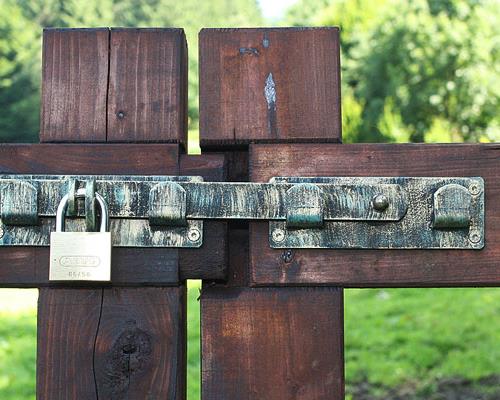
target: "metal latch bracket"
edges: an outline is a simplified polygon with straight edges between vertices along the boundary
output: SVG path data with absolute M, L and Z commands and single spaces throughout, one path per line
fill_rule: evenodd
M 112 176 L 0 175 L 0 245 L 23 246 L 45 246 L 49 244 L 49 234 L 54 228 L 54 218 L 59 201 L 64 195 L 85 187 L 88 194 L 99 193 L 108 203 L 113 245 L 127 247 L 200 247 L 203 241 L 203 219 L 225 220 L 242 219 L 269 222 L 269 244 L 274 248 L 449 249 L 481 249 L 484 245 L 484 183 L 482 178 L 368 177 L 277 177 L 266 183 L 205 182 L 199 177 L 177 176 Z M 77 231 L 96 224 L 91 214 L 93 224 L 85 223 L 83 215 L 94 212 L 87 206 L 82 208 L 73 203 L 67 216 L 71 230 Z

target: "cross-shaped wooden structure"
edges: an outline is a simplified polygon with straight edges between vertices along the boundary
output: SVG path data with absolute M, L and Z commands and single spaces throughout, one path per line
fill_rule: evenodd
M 0 173 L 47 174 L 202 175 L 206 181 L 240 181 L 267 182 L 272 176 L 479 176 L 484 178 L 486 205 L 484 250 L 282 250 L 269 248 L 267 222 L 205 222 L 204 242 L 201 249 L 113 248 L 112 284 L 55 284 L 48 281 L 48 247 L 0 247 L 0 285 L 6 287 L 40 287 L 38 314 L 37 398 L 42 400 L 153 399 L 184 399 L 186 375 L 186 279 L 204 279 L 201 297 L 202 345 L 202 400 L 269 399 L 342 399 L 344 395 L 343 324 L 343 287 L 499 286 L 500 280 L 500 146 L 483 144 L 341 144 L 339 31 L 334 28 L 298 29 L 207 29 L 200 32 L 200 118 L 201 156 L 186 156 L 187 128 L 187 44 L 181 29 L 48 29 L 44 31 L 40 145 L 0 145 Z

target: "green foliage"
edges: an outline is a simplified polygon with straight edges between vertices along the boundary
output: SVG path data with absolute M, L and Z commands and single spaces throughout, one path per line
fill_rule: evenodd
M 352 0 L 326 1 L 327 5 L 313 9 L 308 0 L 302 0 L 288 13 L 288 20 L 320 25 L 339 25 L 342 30 L 341 36 L 343 71 L 343 92 L 347 93 L 348 101 L 343 101 L 343 112 L 353 116 L 361 106 L 360 121 L 344 126 L 345 140 L 353 142 L 368 141 L 500 141 L 500 120 L 498 111 L 500 104 L 500 9 L 496 0 L 383 0 L 376 2 L 369 0 Z M 315 0 L 316 5 L 325 4 L 325 1 Z M 305 16 L 300 13 L 313 12 Z
M 37 57 L 36 38 L 34 25 L 24 19 L 18 7 L 8 3 L 0 7 L 0 135 L 3 140 L 24 142 L 29 140 L 38 130 L 39 100 L 38 90 L 39 84 L 39 57 Z

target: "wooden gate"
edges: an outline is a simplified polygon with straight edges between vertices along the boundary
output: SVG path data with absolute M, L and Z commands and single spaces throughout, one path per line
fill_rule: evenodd
M 145 399 L 185 399 L 186 374 L 186 279 L 204 279 L 201 297 L 202 375 L 203 400 L 228 400 L 343 399 L 344 393 L 343 326 L 343 287 L 499 286 L 500 280 L 500 178 L 500 149 L 499 145 L 341 144 L 340 73 L 339 41 L 337 28 L 310 29 L 207 29 L 200 32 L 200 122 L 201 156 L 187 156 L 187 45 L 182 29 L 49 29 L 44 31 L 40 145 L 0 145 L 0 168 L 2 173 L 35 174 L 200 175 L 207 181 L 241 181 L 266 182 L 273 176 L 407 176 L 484 177 L 485 187 L 485 246 L 483 250 L 440 250 L 272 249 L 268 243 L 268 222 L 204 221 L 204 242 L 200 249 L 113 248 L 112 284 L 55 284 L 48 281 L 48 247 L 0 247 L 0 285 L 6 287 L 40 287 L 38 314 L 37 398 L 50 400 Z

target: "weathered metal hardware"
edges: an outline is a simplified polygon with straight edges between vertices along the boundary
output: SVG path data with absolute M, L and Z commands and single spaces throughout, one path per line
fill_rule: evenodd
M 151 225 L 187 226 L 186 215 L 186 191 L 182 186 L 175 182 L 162 182 L 155 185 L 149 192 L 149 221 Z
M 109 206 L 114 246 L 169 247 L 199 247 L 203 240 L 203 219 L 241 219 L 269 221 L 269 242 L 274 248 L 444 248 L 479 249 L 484 246 L 484 183 L 481 178 L 361 177 L 314 177 L 310 178 L 290 177 L 273 178 L 269 183 L 239 183 L 203 182 L 200 177 L 132 176 L 0 176 L 1 189 L 12 182 L 27 182 L 38 191 L 37 213 L 40 218 L 40 225 L 25 227 L 10 224 L 3 220 L 4 235 L 0 240 L 2 245 L 46 245 L 48 233 L 52 225 L 51 217 L 55 215 L 55 200 L 68 193 L 68 182 L 77 181 L 76 187 L 95 180 L 95 191 L 102 194 Z M 81 231 L 81 222 L 77 217 L 68 221 Z
M 38 191 L 31 183 L 24 181 L 13 180 L 1 186 L 1 211 L 0 218 L 5 224 L 16 225 L 34 225 L 38 223 L 38 212 L 37 205 Z
M 436 228 L 468 228 L 471 222 L 471 217 L 470 213 L 471 209 L 472 195 L 466 187 L 456 184 L 448 184 L 435 191 L 433 198 L 434 198 L 433 227 Z
M 0 238 L 0 245 L 19 246 L 48 246 L 50 234 L 54 229 L 56 211 L 59 200 L 69 193 L 76 193 L 70 189 L 74 184 L 77 190 L 84 189 L 88 195 L 84 199 L 75 200 L 79 205 L 76 209 L 75 217 L 66 218 L 66 223 L 69 231 L 81 231 L 96 230 L 87 228 L 87 212 L 93 214 L 90 224 L 95 226 L 95 206 L 93 209 L 92 193 L 99 193 L 108 203 L 113 246 L 126 247 L 198 247 L 202 245 L 203 221 L 190 219 L 185 226 L 160 226 L 149 223 L 150 215 L 155 223 L 161 222 L 161 217 L 154 221 L 155 215 L 161 215 L 162 211 L 154 206 L 150 207 L 150 193 L 154 186 L 163 182 L 200 181 L 197 177 L 143 176 L 69 176 L 47 175 L 0 175 L 0 192 L 11 184 L 26 183 L 33 186 L 38 194 L 38 199 L 30 209 L 34 208 L 33 215 L 38 217 L 38 223 L 22 226 L 15 221 L 24 215 L 26 206 L 7 209 L 11 215 L 7 220 L 2 219 L 0 226 L 3 230 L 3 234 Z M 196 240 L 188 233 L 194 228 L 200 233 Z M 21 194 L 13 199 L 21 204 L 26 200 Z M 160 200 L 169 203 L 169 199 Z
M 56 231 L 50 234 L 50 250 L 49 281 L 111 281 L 111 234 L 108 230 L 109 226 L 109 216 L 106 202 L 99 193 L 91 192 L 85 188 L 66 194 L 59 203 L 56 215 Z M 76 198 L 82 197 L 95 199 L 99 206 L 101 222 L 99 232 L 65 232 L 65 217 L 69 201 L 72 196 Z
M 341 208 L 352 206 L 360 212 L 364 210 L 364 215 L 355 222 L 353 218 L 339 218 L 334 221 L 326 221 L 322 229 L 290 229 L 284 222 L 270 221 L 269 239 L 272 247 L 277 248 L 353 248 L 406 249 L 481 249 L 484 245 L 484 183 L 482 178 L 414 178 L 399 177 L 391 178 L 291 178 L 275 178 L 275 180 L 292 184 L 314 183 L 320 186 L 328 182 L 344 188 L 343 194 L 333 200 L 333 203 L 342 204 Z M 404 205 L 395 208 L 405 211 L 394 224 L 387 219 L 374 220 L 374 214 L 381 217 L 392 211 L 395 199 L 400 200 Z M 387 188 L 394 184 L 402 197 L 394 197 Z M 376 194 L 362 188 L 367 184 L 372 183 Z

